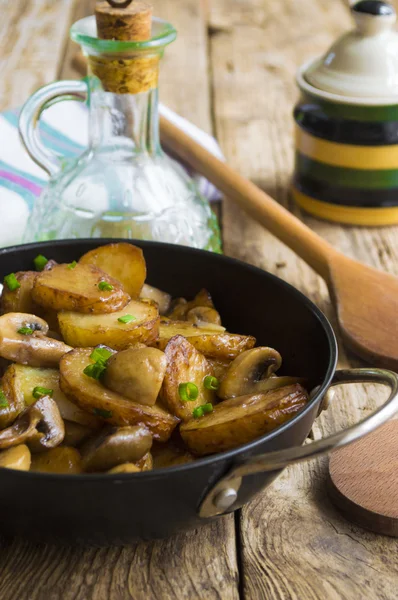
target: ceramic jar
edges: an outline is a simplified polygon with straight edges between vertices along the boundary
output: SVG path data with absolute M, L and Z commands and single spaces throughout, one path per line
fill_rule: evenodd
M 395 30 L 396 12 L 389 3 L 377 0 L 362 0 L 351 7 L 356 24 L 356 29 L 343 35 L 323 56 L 304 65 L 298 71 L 297 82 L 302 94 L 294 112 L 296 127 L 296 160 L 293 184 L 293 195 L 297 203 L 307 212 L 320 218 L 346 224 L 370 226 L 398 224 L 398 34 Z

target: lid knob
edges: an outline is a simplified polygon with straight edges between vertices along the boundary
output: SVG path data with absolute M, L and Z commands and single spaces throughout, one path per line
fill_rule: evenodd
M 352 6 L 352 13 L 360 33 L 365 36 L 371 36 L 376 35 L 384 31 L 392 29 L 393 26 L 396 20 L 396 13 L 394 8 L 390 3 L 379 0 L 361 0 Z

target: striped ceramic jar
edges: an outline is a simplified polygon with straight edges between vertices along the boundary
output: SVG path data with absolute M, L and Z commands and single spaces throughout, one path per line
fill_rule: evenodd
M 348 224 L 372 226 L 398 224 L 398 34 L 395 28 L 396 14 L 392 4 L 381 0 L 361 0 L 350 6 L 356 28 L 340 37 L 322 57 L 311 61 L 299 69 L 297 81 L 302 95 L 294 111 L 296 129 L 296 160 L 293 184 L 293 194 L 297 203 L 308 212 L 323 219 Z
M 361 106 L 328 102 L 304 93 L 294 111 L 296 147 L 295 170 L 293 185 L 293 194 L 297 203 L 308 212 L 321 218 L 342 223 L 358 225 L 388 225 L 398 223 L 398 105 L 382 106 Z

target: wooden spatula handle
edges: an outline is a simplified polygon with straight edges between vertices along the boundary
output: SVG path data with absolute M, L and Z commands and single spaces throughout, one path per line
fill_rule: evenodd
M 178 157 L 204 176 L 229 198 L 239 204 L 243 209 L 295 252 L 328 282 L 329 277 L 328 258 L 335 251 L 330 245 L 254 184 L 236 172 L 225 163 L 219 160 L 189 136 L 162 116 L 160 122 L 161 139 L 165 148 L 169 149 Z

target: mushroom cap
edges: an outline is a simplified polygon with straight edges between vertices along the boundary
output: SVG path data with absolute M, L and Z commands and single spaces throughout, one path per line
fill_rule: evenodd
M 149 451 L 152 445 L 152 436 L 148 430 L 141 426 L 127 426 L 125 427 L 107 427 L 89 440 L 82 446 L 81 451 L 83 463 L 83 467 L 85 471 L 106 471 L 118 465 L 129 462 L 137 462 Z

